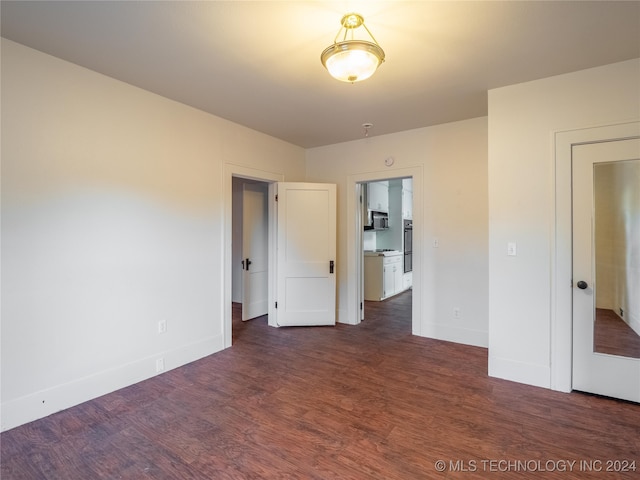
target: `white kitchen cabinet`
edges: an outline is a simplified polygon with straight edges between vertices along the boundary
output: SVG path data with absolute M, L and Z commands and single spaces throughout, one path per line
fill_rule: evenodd
M 403 219 L 412 219 L 413 203 L 413 195 L 412 191 L 406 190 L 403 189 L 402 194 L 402 213 Z
M 403 289 L 405 290 L 411 288 L 412 288 L 412 272 L 408 272 L 403 274 Z
M 402 179 L 402 213 L 403 219 L 412 219 L 413 207 L 413 201 L 412 178 Z
M 369 210 L 389 213 L 389 189 L 388 182 L 383 181 L 381 182 L 372 182 L 367 184 L 367 206 Z
M 387 264 L 383 265 L 383 274 L 384 278 L 383 287 L 383 294 L 385 298 L 387 298 L 396 294 L 403 290 L 402 269 L 402 264 L 401 257 L 390 257 L 391 262 Z
M 389 255 L 365 256 L 364 265 L 364 300 L 381 301 L 405 290 L 405 286 L 403 276 L 403 270 L 402 255 L 399 251 L 397 255 Z

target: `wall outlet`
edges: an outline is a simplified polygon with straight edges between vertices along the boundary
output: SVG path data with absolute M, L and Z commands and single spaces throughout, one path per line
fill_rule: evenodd
M 159 373 L 164 371 L 165 370 L 165 366 L 164 359 L 163 357 L 156 359 L 156 372 Z
M 166 320 L 162 320 L 158 322 L 158 332 L 159 334 L 166 333 L 167 329 L 167 322 Z
M 459 307 L 455 307 L 453 310 L 453 318 L 456 319 L 460 319 L 461 317 L 461 310 Z
M 517 254 L 517 244 L 514 242 L 508 242 L 507 247 L 507 255 L 510 256 L 516 256 Z

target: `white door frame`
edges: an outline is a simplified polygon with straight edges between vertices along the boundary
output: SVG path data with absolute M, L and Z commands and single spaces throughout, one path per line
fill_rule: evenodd
M 423 211 L 423 166 L 419 166 L 355 174 L 347 176 L 347 206 L 346 210 L 347 240 L 347 308 L 346 317 L 344 323 L 355 325 L 359 324 L 361 320 L 360 304 L 364 301 L 362 286 L 363 279 L 362 260 L 362 223 L 360 218 L 361 212 L 358 184 L 368 182 L 409 177 L 413 177 L 413 243 L 419 247 L 413 251 L 413 269 L 412 322 L 412 335 L 422 335 L 422 287 L 423 257 L 422 253 Z
M 555 235 L 552 242 L 551 335 L 551 389 L 570 392 L 572 388 L 572 295 L 573 291 L 572 266 L 572 153 L 572 145 L 618 140 L 640 136 L 640 122 L 630 122 L 619 124 L 565 131 L 555 133 Z
M 270 184 L 285 180 L 284 174 L 260 170 L 233 164 L 225 163 L 223 170 L 223 203 L 224 207 L 223 216 L 223 227 L 222 231 L 224 247 L 220 261 L 222 266 L 221 272 L 223 289 L 224 291 L 221 312 L 223 320 L 222 325 L 222 333 L 224 341 L 224 349 L 232 346 L 232 267 L 231 263 L 232 255 L 232 196 L 233 192 L 232 177 L 237 177 L 266 182 Z M 270 244 L 269 251 L 269 291 L 268 295 L 270 324 L 274 315 L 272 311 L 274 303 L 274 280 L 272 276 L 275 271 L 273 263 L 275 261 L 271 245 L 275 230 L 274 225 L 275 218 L 273 202 L 269 202 L 269 240 Z M 273 185 L 269 185 L 269 198 L 272 197 Z

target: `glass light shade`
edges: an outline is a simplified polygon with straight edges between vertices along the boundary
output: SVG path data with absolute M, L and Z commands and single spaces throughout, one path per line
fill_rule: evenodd
M 384 60 L 385 57 L 384 52 L 378 45 L 370 42 L 358 40 L 350 40 L 333 44 L 322 52 L 321 59 L 322 63 L 332 76 L 338 80 L 352 83 L 364 80 L 370 77 Z

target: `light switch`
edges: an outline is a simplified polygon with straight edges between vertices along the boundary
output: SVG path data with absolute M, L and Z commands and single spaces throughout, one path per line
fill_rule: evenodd
M 516 256 L 517 254 L 517 246 L 515 242 L 509 242 L 507 245 L 507 255 L 510 256 Z

